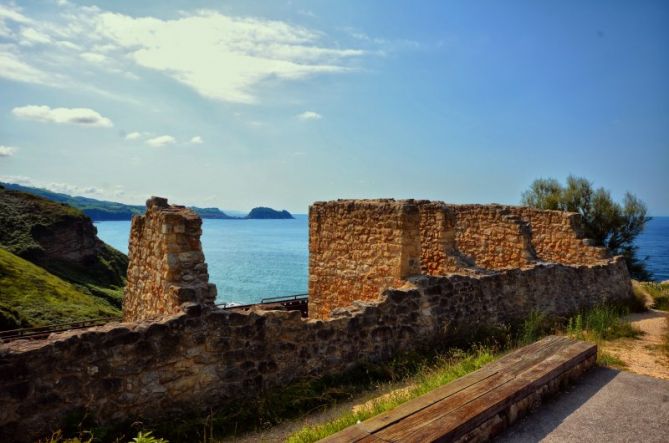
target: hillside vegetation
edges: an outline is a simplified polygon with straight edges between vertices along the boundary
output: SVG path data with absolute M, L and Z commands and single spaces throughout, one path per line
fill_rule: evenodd
M 7 325 L 38 325 L 50 320 L 66 321 L 118 314 L 121 305 L 122 291 L 125 284 L 128 261 L 127 256 L 101 241 L 97 236 L 97 231 L 91 220 L 76 208 L 26 193 L 4 189 L 0 185 L 0 246 L 3 250 L 4 261 L 3 276 L 20 274 L 26 278 L 10 286 L 11 278 L 0 287 L 0 300 Z M 32 279 L 35 273 L 21 265 L 24 260 L 30 262 L 43 270 L 50 284 L 45 284 L 42 278 Z M 59 308 L 55 301 L 70 300 Z M 35 302 L 39 295 L 45 300 L 42 304 Z M 35 297 L 22 298 L 21 291 Z M 60 292 L 50 293 L 53 288 L 60 288 Z M 81 309 L 74 308 L 81 301 Z M 9 252 L 14 259 L 8 258 Z M 44 311 L 38 316 L 38 310 Z
M 0 188 L 0 246 L 15 254 L 44 268 L 50 272 L 68 281 L 90 287 L 94 291 L 99 287 L 115 289 L 124 286 L 128 260 L 126 256 L 103 242 L 97 236 L 97 231 L 91 220 L 79 210 L 65 204 L 55 202 L 27 193 Z
M 122 310 L 103 299 L 92 296 L 73 285 L 51 274 L 45 270 L 3 249 L 0 249 L 0 330 L 5 330 L 26 327 L 38 326 L 61 322 L 67 322 L 104 317 L 119 317 Z

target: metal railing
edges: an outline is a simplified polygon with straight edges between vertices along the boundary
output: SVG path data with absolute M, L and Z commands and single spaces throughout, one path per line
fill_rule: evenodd
M 55 323 L 43 326 L 0 331 L 0 342 L 5 342 L 20 339 L 33 339 L 44 338 L 52 333 L 103 325 L 110 322 L 116 321 L 120 321 L 121 317 L 108 317 L 102 318 L 72 322 Z M 216 304 L 216 306 L 222 309 L 240 309 L 244 310 L 259 305 L 264 305 L 279 304 L 289 310 L 301 310 L 306 316 L 306 307 L 308 300 L 308 293 L 283 296 L 270 297 L 261 299 L 260 303 L 240 305 L 226 303 Z
M 232 309 L 239 310 L 247 310 L 257 306 L 268 305 L 281 305 L 282 308 L 286 310 L 301 310 L 303 318 L 307 316 L 308 294 L 304 293 L 305 294 L 300 294 L 263 298 L 259 303 L 239 305 L 238 304 L 222 303 L 215 305 L 221 309 L 228 310 Z
M 61 332 L 69 330 L 86 328 L 94 326 L 99 326 L 114 321 L 120 321 L 121 317 L 109 317 L 105 318 L 102 318 L 72 322 L 56 323 L 43 326 L 28 328 L 22 328 L 4 331 L 0 331 L 0 342 L 14 340 L 24 338 L 28 338 L 32 339 L 45 337 L 54 332 Z

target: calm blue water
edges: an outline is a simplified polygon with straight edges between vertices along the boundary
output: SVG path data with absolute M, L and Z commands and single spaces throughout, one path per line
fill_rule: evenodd
M 202 241 L 211 280 L 218 287 L 218 302 L 255 303 L 266 297 L 307 293 L 308 253 L 308 221 L 306 215 L 296 215 L 294 220 L 204 220 Z M 648 225 L 637 241 L 640 257 L 649 256 L 648 265 L 656 280 L 669 280 L 669 217 L 655 217 Z M 99 238 L 127 254 L 130 221 L 107 221 L 96 223 Z
M 660 281 L 669 280 L 669 217 L 654 217 L 646 226 L 645 230 L 637 239 L 636 243 L 639 248 L 638 253 L 638 257 L 643 258 L 648 257 L 647 266 L 652 273 L 655 280 Z
M 308 251 L 308 223 L 306 215 L 296 215 L 294 220 L 224 220 L 204 219 L 202 244 L 208 266 L 211 282 L 217 285 L 218 293 L 217 303 L 228 303 L 233 302 L 243 304 L 259 302 L 262 298 L 303 293 L 307 293 Z M 121 251 L 127 254 L 130 226 L 130 221 L 105 221 L 96 223 L 99 238 Z

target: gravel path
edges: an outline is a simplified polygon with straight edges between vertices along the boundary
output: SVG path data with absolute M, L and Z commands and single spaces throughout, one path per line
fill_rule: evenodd
M 644 335 L 636 339 L 623 339 L 604 344 L 602 350 L 615 356 L 627 364 L 625 369 L 631 372 L 663 379 L 669 380 L 669 358 L 660 348 L 663 343 L 667 328 L 667 312 L 655 310 L 651 310 L 647 312 L 632 314 L 628 317 L 632 324 L 643 331 Z

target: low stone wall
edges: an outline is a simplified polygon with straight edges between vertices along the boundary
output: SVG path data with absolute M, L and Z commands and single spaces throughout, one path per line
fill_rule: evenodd
M 206 305 L 213 305 L 216 295 L 216 288 L 208 282 L 208 271 L 200 241 L 202 220 L 196 213 L 182 206 L 170 206 L 165 198 L 153 197 L 146 202 L 147 209 L 145 215 L 132 217 L 129 247 L 129 264 L 123 302 L 123 321 L 139 321 L 159 318 L 180 312 L 182 303 L 191 302 Z
M 408 351 L 462 326 L 470 327 L 519 320 L 536 310 L 549 314 L 565 315 L 595 304 L 629 299 L 631 292 L 629 277 L 623 259 L 617 258 L 590 265 L 569 265 L 551 264 L 481 275 L 423 276 L 409 279 L 414 288 L 387 290 L 379 300 L 372 302 L 353 302 L 352 306 L 335 310 L 330 320 L 303 320 L 298 312 L 275 311 L 242 313 L 185 305 L 185 312 L 155 323 L 122 323 L 52 335 L 48 340 L 11 342 L 0 346 L 0 441 L 29 441 L 59 427 L 68 415 L 85 412 L 102 424 L 182 415 L 187 411 L 205 411 L 255 396 L 262 391 L 284 385 L 302 377 L 318 377 L 343 371 L 363 360 L 382 361 L 401 351 Z

